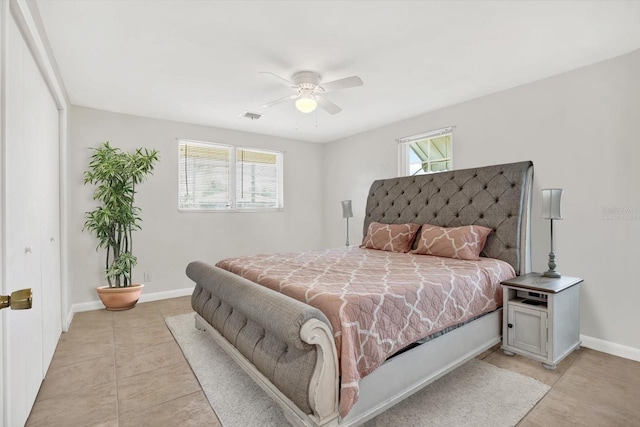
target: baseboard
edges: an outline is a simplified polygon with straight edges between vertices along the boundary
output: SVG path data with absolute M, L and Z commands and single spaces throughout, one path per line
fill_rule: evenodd
M 149 302 L 192 295 L 195 285 L 192 287 L 174 290 L 151 293 L 143 293 L 139 301 L 139 303 Z M 103 309 L 104 307 L 100 300 L 99 300 L 73 304 L 68 315 L 68 325 L 70 325 L 75 313 Z
M 154 301 L 179 297 L 188 296 L 192 295 L 195 285 L 188 288 L 152 293 L 143 293 L 139 301 L 141 303 Z
M 582 342 L 582 346 L 595 350 L 628 359 L 638 361 L 640 362 L 640 349 L 627 346 L 615 343 L 584 335 L 580 335 L 580 339 Z

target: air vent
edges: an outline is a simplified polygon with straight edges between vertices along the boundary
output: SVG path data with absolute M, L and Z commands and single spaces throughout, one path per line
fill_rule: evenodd
M 240 116 L 240 117 L 247 118 L 252 120 L 256 120 L 261 118 L 263 114 L 248 111 L 244 111 Z

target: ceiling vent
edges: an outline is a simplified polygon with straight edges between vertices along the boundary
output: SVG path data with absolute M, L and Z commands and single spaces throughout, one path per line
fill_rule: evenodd
M 240 117 L 247 118 L 252 120 L 256 120 L 261 118 L 263 114 L 248 111 L 244 111 L 240 116 Z

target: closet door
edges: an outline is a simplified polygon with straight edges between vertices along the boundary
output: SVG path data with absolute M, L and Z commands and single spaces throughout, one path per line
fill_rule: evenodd
M 61 334 L 61 327 L 60 248 L 59 133 L 59 112 L 34 62 L 25 77 L 34 83 L 27 85 L 31 93 L 26 98 L 32 104 L 26 105 L 28 113 L 26 127 L 30 130 L 24 144 L 29 152 L 29 162 L 37 168 L 37 173 L 30 174 L 28 181 L 32 187 L 30 194 L 37 195 L 37 200 L 30 200 L 30 209 L 29 222 L 38 228 L 32 233 L 32 241 L 38 246 L 39 258 L 33 260 L 40 265 L 34 268 L 41 273 L 35 280 L 40 280 L 41 290 L 40 296 L 42 320 L 43 372 L 46 373 Z
M 31 288 L 33 293 L 33 307 L 29 310 L 3 310 L 3 327 L 6 334 L 3 340 L 3 385 L 4 405 L 2 419 L 6 426 L 24 425 L 32 407 L 61 333 L 60 265 L 59 234 L 59 144 L 58 111 L 47 86 L 12 16 L 8 16 L 5 59 L 5 156 L 3 164 L 4 186 L 4 269 L 3 292 L 7 294 L 22 288 Z

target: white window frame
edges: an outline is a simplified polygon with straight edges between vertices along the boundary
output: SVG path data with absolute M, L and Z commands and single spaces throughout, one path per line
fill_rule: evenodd
M 182 138 L 178 138 L 178 205 L 179 212 L 263 212 L 284 211 L 284 183 L 283 174 L 284 152 L 275 150 L 242 146 L 237 146 L 208 141 L 204 141 Z M 181 164 L 180 147 L 181 143 L 192 143 L 201 144 L 228 149 L 230 153 L 229 160 L 229 206 L 224 208 L 215 209 L 209 208 L 186 208 L 180 206 L 180 197 L 181 193 L 180 184 L 180 172 Z M 236 189 L 237 188 L 236 153 L 240 150 L 245 150 L 272 154 L 276 155 L 277 178 L 278 182 L 277 189 L 277 207 L 259 208 L 254 207 L 250 208 L 237 208 Z
M 409 146 L 411 143 L 419 141 L 447 135 L 451 135 L 451 154 L 450 158 L 451 166 L 453 170 L 453 126 L 439 129 L 415 135 L 404 137 L 397 140 L 398 144 L 398 176 L 411 176 L 409 158 L 410 150 Z M 439 173 L 437 172 L 429 172 L 432 173 Z

